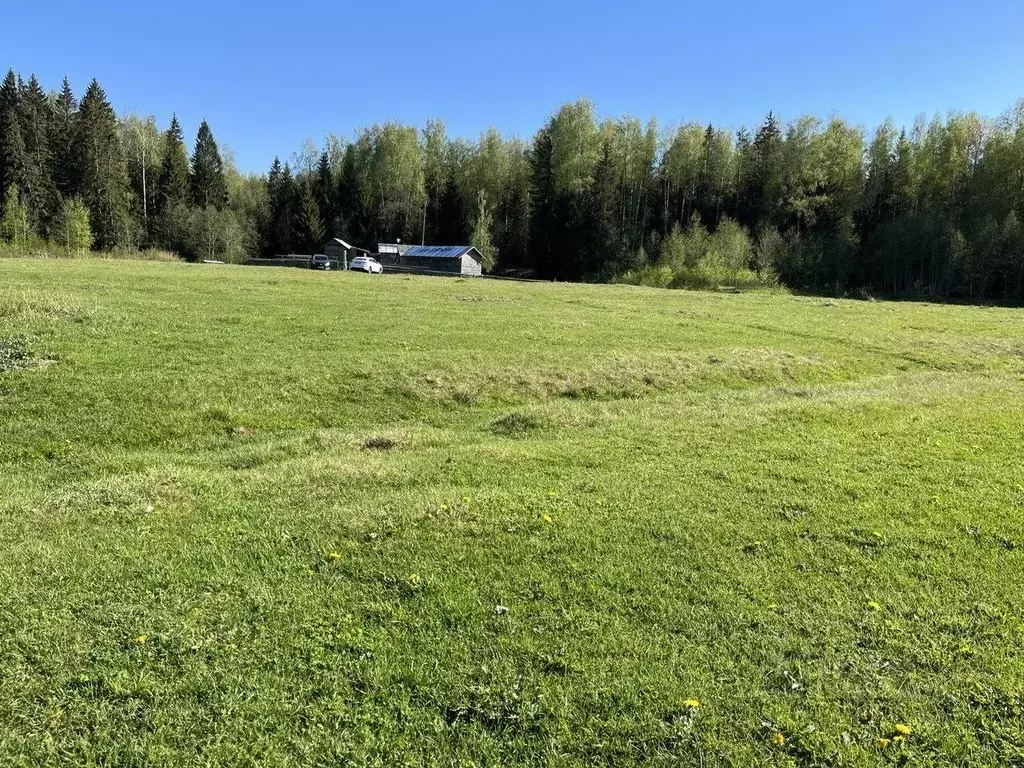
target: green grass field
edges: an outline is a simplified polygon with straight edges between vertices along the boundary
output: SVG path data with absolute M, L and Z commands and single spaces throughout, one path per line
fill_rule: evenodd
M 1010 309 L 858 302 L 759 294 L 721 295 L 609 286 L 536 284 L 123 261 L 1 260 L 0 270 L 0 588 L 0 765 L 209 766 L 591 765 L 1021 766 L 1024 754 L 1024 312 Z

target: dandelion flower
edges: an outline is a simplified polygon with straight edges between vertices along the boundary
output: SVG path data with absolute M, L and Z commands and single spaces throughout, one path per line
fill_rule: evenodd
M 688 709 L 692 710 L 700 707 L 700 701 L 695 698 L 683 700 L 683 706 Z
M 147 642 L 149 636 L 145 634 L 141 634 L 135 638 L 136 644 L 141 645 Z
M 553 523 L 553 519 L 550 514 L 544 513 L 541 518 L 544 523 Z
M 336 551 L 333 551 L 328 554 L 328 558 L 335 563 L 341 559 L 341 554 Z
M 775 746 L 783 746 L 786 740 L 784 736 L 781 732 L 775 732 L 771 735 L 770 742 Z
M 442 511 L 445 512 L 449 510 L 449 506 L 446 504 L 441 504 L 439 508 L 441 512 Z
M 407 580 L 410 584 L 415 586 L 421 583 L 421 578 L 418 573 L 411 573 L 407 578 Z
M 886 749 L 890 745 L 891 741 L 889 738 L 881 737 L 876 740 L 876 746 L 881 749 Z
M 873 600 L 867 603 L 868 607 L 875 611 L 879 611 L 882 609 L 882 605 L 878 602 Z
M 911 735 L 912 729 L 908 725 L 904 724 L 896 724 L 894 728 L 895 732 L 901 736 L 905 737 Z

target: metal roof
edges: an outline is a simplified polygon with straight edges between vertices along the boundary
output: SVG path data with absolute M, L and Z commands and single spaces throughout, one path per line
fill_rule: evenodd
M 473 246 L 464 245 L 460 246 L 424 246 L 423 245 L 410 247 L 403 255 L 409 257 L 455 258 L 460 258 L 469 251 L 473 250 Z

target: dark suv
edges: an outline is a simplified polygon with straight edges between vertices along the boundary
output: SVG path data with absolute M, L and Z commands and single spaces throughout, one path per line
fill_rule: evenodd
M 331 263 L 328 256 L 322 254 L 312 255 L 309 264 L 309 268 L 317 270 L 331 270 Z

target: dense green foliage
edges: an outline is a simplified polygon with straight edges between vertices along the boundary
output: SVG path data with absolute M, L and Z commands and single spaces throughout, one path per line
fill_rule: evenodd
M 0 764 L 19 766 L 383 766 L 430 765 L 899 766 L 981 768 L 1024 765 L 1024 462 L 1024 313 L 1011 309 L 647 290 L 643 288 L 415 278 L 163 263 L 0 259 Z
M 64 198 L 81 197 L 88 208 L 96 248 L 154 246 L 176 249 L 189 258 L 319 252 L 325 238 L 339 236 L 372 249 L 380 241 L 476 244 L 494 270 L 563 280 L 626 281 L 672 286 L 784 284 L 795 289 L 838 294 L 869 293 L 977 300 L 1022 300 L 1024 288 L 1024 102 L 996 120 L 958 113 L 900 130 L 887 121 L 870 135 L 839 118 L 801 117 L 785 125 L 771 113 L 758 129 L 731 131 L 690 123 L 666 132 L 629 117 L 600 120 L 586 100 L 562 106 L 528 143 L 490 129 L 474 141 L 449 138 L 443 123 L 432 119 L 422 130 L 393 122 L 362 129 L 350 142 L 329 134 L 321 148 L 308 139 L 285 164 L 276 158 L 267 175 L 242 177 L 218 147 L 208 123 L 201 123 L 190 159 L 177 119 L 161 134 L 152 118 L 117 117 L 95 81 L 78 105 L 68 83 L 48 97 L 34 77 L 25 82 L 11 71 L 0 86 L 0 190 L 14 185 L 35 237 L 53 238 Z M 717 248 L 678 258 L 680 239 L 736 245 L 724 263 Z
M 0 238 L 34 252 L 76 253 L 90 247 L 119 253 L 142 248 L 170 248 L 188 258 L 217 258 L 238 261 L 259 251 L 260 237 L 267 212 L 265 181 L 258 177 L 243 177 L 223 159 L 208 123 L 201 123 L 191 157 L 186 149 L 180 124 L 174 116 L 168 129 L 161 134 L 154 119 L 128 115 L 118 118 L 103 89 L 93 80 L 79 103 L 66 78 L 59 92 L 46 95 L 34 77 L 25 82 L 11 70 L 0 85 L 0 189 L 15 192 L 4 195 L 0 209 Z

